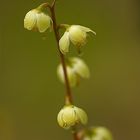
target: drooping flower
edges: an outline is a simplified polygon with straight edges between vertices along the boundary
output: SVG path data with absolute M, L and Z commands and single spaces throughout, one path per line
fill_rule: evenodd
M 89 129 L 84 133 L 83 134 L 83 135 L 82 138 L 83 136 L 82 140 L 113 140 L 112 134 L 111 133 L 107 128 L 100 126 L 98 127 L 94 127 Z
M 80 81 L 80 78 L 86 78 L 86 79 L 90 77 L 90 72 L 88 67 L 85 62 L 81 59 L 76 57 L 71 57 L 73 58 L 70 58 L 67 60 L 68 62 L 66 66 L 68 78 L 70 86 L 73 87 L 78 85 Z M 63 69 L 62 64 L 60 64 L 57 69 L 57 74 L 59 78 L 62 83 L 65 83 L 65 79 Z
M 70 41 L 76 46 L 78 50 L 83 46 L 86 44 L 87 40 L 87 33 L 90 32 L 96 35 L 96 33 L 92 30 L 89 28 L 83 26 L 77 25 L 71 25 L 69 28 L 68 26 L 64 34 L 61 38 L 59 42 L 60 50 L 63 54 L 65 54 L 70 51 L 69 50 Z
M 84 110 L 73 105 L 66 105 L 68 106 L 64 106 L 60 111 L 58 114 L 57 119 L 58 123 L 62 128 L 67 129 L 68 129 L 77 124 L 81 124 L 85 125 L 87 122 L 88 118 L 86 112 Z
M 40 9 L 38 8 L 31 10 L 25 15 L 24 22 L 24 28 L 25 28 L 29 30 L 36 30 L 42 33 L 46 31 L 50 26 L 51 28 L 52 23 L 52 19 Z

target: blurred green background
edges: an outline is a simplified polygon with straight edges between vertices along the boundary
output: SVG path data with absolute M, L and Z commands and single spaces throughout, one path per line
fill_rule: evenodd
M 83 25 L 91 28 L 97 32 L 97 36 L 89 37 L 89 41 L 84 50 L 83 58 L 87 63 L 91 70 L 91 76 L 90 80 L 82 80 L 80 86 L 77 88 L 73 89 L 73 93 L 75 105 L 85 109 L 89 116 L 89 122 L 87 126 L 94 126 L 101 125 L 106 126 L 111 129 L 115 140 L 130 140 L 139 139 L 140 119 L 140 33 L 140 2 L 137 0 L 107 0 L 103 1 L 95 0 L 58 0 L 56 9 L 58 22 L 60 23 L 77 24 Z M 58 126 L 56 119 L 57 114 L 64 103 L 64 87 L 57 78 L 56 73 L 56 68 L 59 62 L 59 58 L 53 33 L 48 32 L 43 34 L 28 31 L 23 28 L 23 20 L 26 13 L 31 9 L 36 7 L 44 1 L 42 0 L 8 0 L 6 1 L 2 0 L 0 6 L 0 82 L 0 140 L 67 140 L 71 140 L 72 138 L 71 134 Z M 71 48 L 72 56 L 76 55 L 76 51 L 72 45 Z

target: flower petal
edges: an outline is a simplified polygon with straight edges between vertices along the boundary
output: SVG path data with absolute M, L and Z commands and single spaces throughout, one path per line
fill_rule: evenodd
M 40 13 L 38 14 L 37 15 L 37 26 L 40 33 L 41 31 L 41 33 L 46 31 L 49 27 L 51 23 L 51 18 L 47 15 L 43 14 L 45 13 Z
M 88 117 L 86 113 L 83 109 L 79 108 L 77 108 L 77 112 L 79 113 L 77 113 L 81 123 L 84 125 L 87 124 L 88 120 Z
M 96 34 L 96 32 L 87 27 L 82 26 L 80 25 L 76 25 L 79 26 L 81 29 L 82 30 L 86 32 L 92 32 L 95 36 Z
M 24 22 L 24 28 L 29 29 L 27 30 L 32 30 L 34 27 L 36 23 L 37 19 L 36 13 L 37 14 L 36 10 L 32 10 L 30 11 L 25 15 Z
M 70 41 L 69 38 L 69 32 L 66 31 L 59 41 L 59 43 L 60 51 L 64 54 L 66 54 L 69 50 Z
M 90 76 L 90 72 L 88 67 L 84 61 L 82 59 L 74 57 L 75 58 L 71 58 L 71 60 L 73 64 L 73 68 L 76 74 L 77 73 L 80 77 L 85 78 L 89 78 Z
M 71 41 L 75 46 L 80 47 L 85 45 L 86 43 L 86 38 L 87 36 L 85 31 L 81 29 L 79 25 L 72 25 L 69 29 L 69 36 Z

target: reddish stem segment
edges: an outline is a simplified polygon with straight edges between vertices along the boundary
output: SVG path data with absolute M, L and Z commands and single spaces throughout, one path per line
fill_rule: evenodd
M 80 140 L 80 138 L 78 136 L 76 130 L 73 134 L 74 140 Z

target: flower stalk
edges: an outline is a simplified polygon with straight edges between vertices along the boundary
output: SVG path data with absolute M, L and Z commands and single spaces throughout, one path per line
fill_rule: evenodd
M 56 41 L 58 50 L 60 57 L 60 58 L 62 65 L 64 74 L 66 89 L 66 91 L 65 104 L 68 105 L 73 103 L 72 95 L 70 85 L 68 79 L 67 70 L 66 68 L 65 57 L 61 52 L 59 48 L 59 43 L 60 37 L 57 23 L 56 19 L 55 8 L 55 4 L 56 0 L 54 0 L 54 1 L 51 7 L 50 6 L 51 15 L 53 23 L 53 27 Z

